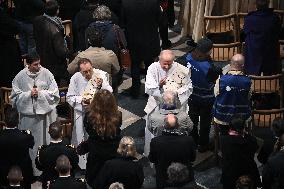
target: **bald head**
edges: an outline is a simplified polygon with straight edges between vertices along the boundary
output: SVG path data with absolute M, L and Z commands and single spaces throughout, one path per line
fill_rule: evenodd
M 173 61 L 175 57 L 174 53 L 170 50 L 165 50 L 161 51 L 159 58 L 159 61 L 161 66 L 163 70 L 167 71 L 171 68 Z
M 178 127 L 178 122 L 177 117 L 173 114 L 168 114 L 165 119 L 165 128 L 168 129 L 174 129 Z
M 240 54 L 238 54 L 234 55 L 231 59 L 230 68 L 232 70 L 238 71 L 242 71 L 244 66 L 244 60 L 245 62 L 244 57 L 244 56 Z

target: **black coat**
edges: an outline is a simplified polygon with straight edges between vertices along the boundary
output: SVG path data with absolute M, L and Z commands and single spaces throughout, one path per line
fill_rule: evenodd
M 111 184 L 115 182 L 119 182 L 123 184 L 125 189 L 138 189 L 142 186 L 144 179 L 143 167 L 142 166 L 138 160 L 132 157 L 117 157 L 117 158 L 110 160 L 106 161 L 104 165 L 101 169 L 97 177 L 95 184 L 95 188 L 106 189 L 108 189 Z
M 112 137 L 105 137 L 103 138 L 99 136 L 98 135 L 93 127 L 93 126 L 89 121 L 86 115 L 84 121 L 84 126 L 89 136 L 88 141 L 88 149 L 89 153 L 87 158 L 86 173 L 86 178 L 87 182 L 90 186 L 94 186 L 94 182 L 99 172 L 105 161 L 109 160 L 117 156 L 117 149 L 121 138 L 120 133 L 121 129 L 120 131 L 121 122 L 117 127 L 116 136 Z
M 44 145 L 40 147 L 39 148 L 38 157 L 37 155 L 36 161 L 36 165 L 39 170 L 43 171 L 41 177 L 41 178 L 44 183 L 55 179 L 58 177 L 58 173 L 55 169 L 56 163 L 57 158 L 61 155 L 66 155 L 69 159 L 70 162 L 73 169 L 73 170 L 77 168 L 78 166 L 79 158 L 73 145 L 66 145 L 64 142 L 54 143 L 51 142 L 49 145 Z
M 221 136 L 220 141 L 222 156 L 223 161 L 222 162 L 223 167 L 222 168 L 222 181 L 224 189 L 231 188 L 229 189 L 234 189 L 236 181 L 240 176 L 245 175 L 250 175 L 256 185 L 256 186 L 260 186 L 260 176 L 258 171 L 257 166 L 254 160 L 254 156 L 258 148 L 258 146 L 255 138 L 249 135 L 245 135 L 245 137 L 239 136 L 234 136 L 228 135 L 226 136 Z
M 33 19 L 37 16 L 42 15 L 44 11 L 44 4 L 43 0 L 24 0 L 26 1 L 20 0 L 13 0 L 13 2 L 15 6 L 15 16 L 17 20 L 19 20 L 31 23 Z
M 58 178 L 50 184 L 49 189 L 64 189 L 62 188 L 69 189 L 86 189 L 86 184 L 83 182 L 70 176 L 68 177 L 60 177 Z
M 189 181 L 194 181 L 194 174 L 192 166 L 192 162 L 194 161 L 196 157 L 195 144 L 191 136 L 187 136 L 179 135 L 175 133 L 171 133 L 167 134 L 163 133 L 163 135 L 156 137 L 151 140 L 150 147 L 149 160 L 155 164 L 156 174 L 156 183 L 158 189 L 164 188 L 166 185 L 166 181 L 168 180 L 167 171 L 168 166 L 173 162 L 178 162 L 184 164 L 188 167 L 190 175 Z
M 160 51 L 160 42 L 158 29 L 159 23 L 159 19 L 161 11 L 158 0 L 137 0 L 133 1 L 127 0 L 122 0 L 122 5 L 121 26 L 125 29 L 125 33 L 127 41 L 131 56 L 135 57 L 139 59 L 145 59 L 149 60 L 150 59 L 158 56 Z
M 21 168 L 24 179 L 24 185 L 30 185 L 32 181 L 33 177 L 32 161 L 31 160 L 29 153 L 29 149 L 32 149 L 34 145 L 34 137 L 27 131 L 22 131 L 18 129 L 7 129 L 0 131 L 0 153 L 1 151 L 0 160 L 0 185 L 6 185 L 8 184 L 7 179 L 8 172 L 11 167 L 12 166 L 16 165 L 20 167 Z
M 62 29 L 49 19 L 43 16 L 35 17 L 34 24 L 34 35 L 36 43 L 37 52 L 39 53 L 41 61 L 41 65 L 46 68 L 54 75 L 55 79 L 62 78 L 66 79 L 69 75 L 67 71 L 67 66 L 66 59 L 70 52 L 65 44 L 63 27 Z
M 284 151 L 277 152 L 274 156 L 270 157 L 266 165 L 264 166 L 262 174 L 263 188 L 264 189 L 277 189 L 284 188 Z
M 16 20 L 12 19 L 1 7 L 0 9 L 0 50 L 0 59 L 1 69 L 2 67 L 0 74 L 0 86 L 3 87 L 11 87 L 13 78 L 17 75 L 18 72 L 22 70 L 24 66 L 21 61 L 19 48 L 18 43 L 15 37 L 15 35 L 19 33 L 19 26 Z

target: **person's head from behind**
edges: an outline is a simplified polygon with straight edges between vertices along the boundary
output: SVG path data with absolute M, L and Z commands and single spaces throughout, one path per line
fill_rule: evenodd
M 278 117 L 274 119 L 272 123 L 272 130 L 274 133 L 275 137 L 280 137 L 284 132 L 284 119 L 279 117 Z
M 5 110 L 5 121 L 6 125 L 5 126 L 9 128 L 14 128 L 18 126 L 19 122 L 19 114 L 17 110 L 17 109 L 9 107 Z
M 59 13 L 59 5 L 57 1 L 55 0 L 48 0 L 45 5 L 45 14 L 47 14 L 49 16 L 53 17 L 58 15 Z
M 162 109 L 171 110 L 173 110 L 177 108 L 176 105 L 176 99 L 177 97 L 175 92 L 171 91 L 165 91 L 163 94 L 163 102 Z
M 230 66 L 230 70 L 233 71 L 243 71 L 244 67 L 244 63 L 245 61 L 244 56 L 240 54 L 238 54 L 234 55 L 231 59 Z
M 70 175 L 70 171 L 72 167 L 68 158 L 66 155 L 61 155 L 57 158 L 56 162 L 56 166 L 55 168 L 57 172 L 58 172 L 60 176 L 66 176 Z
M 102 5 L 98 6 L 95 10 L 93 14 L 94 19 L 98 21 L 106 21 L 111 20 L 111 13 L 110 9 L 106 6 L 105 5 Z
M 213 44 L 213 42 L 211 40 L 205 37 L 204 37 L 199 40 L 198 39 L 197 45 L 193 52 L 193 53 L 195 57 L 194 58 L 202 60 L 208 59 L 208 56 L 209 58 L 212 52 Z
M 173 114 L 168 114 L 165 119 L 164 122 L 165 123 L 164 126 L 165 129 L 170 130 L 179 128 L 178 122 L 178 118 Z
M 9 170 L 7 177 L 8 180 L 10 185 L 19 185 L 22 180 L 23 180 L 22 171 L 20 167 L 18 166 L 12 166 Z
M 57 120 L 56 122 L 54 122 L 49 126 L 49 130 L 48 133 L 49 133 L 51 138 L 54 140 L 61 140 L 62 138 L 62 131 L 63 133 L 62 127 Z
M 269 6 L 269 1 L 267 0 L 256 0 L 256 6 L 257 10 L 267 9 Z
M 186 182 L 189 178 L 189 171 L 187 166 L 181 163 L 176 162 L 172 162 L 170 166 L 167 169 L 168 181 L 171 183 L 175 184 L 182 183 Z
M 256 187 L 254 187 L 254 185 L 253 181 L 249 176 L 245 175 L 240 177 L 239 177 L 237 181 L 236 182 L 236 189 L 256 189 Z
M 102 35 L 101 33 L 97 28 L 93 27 L 88 27 L 86 30 L 86 37 L 89 44 L 93 47 L 102 47 Z
M 244 133 L 245 125 L 245 120 L 241 117 L 243 116 L 237 115 L 235 115 L 230 122 L 230 126 L 229 124 L 231 130 L 238 132 L 239 134 L 243 134 Z
M 122 156 L 125 157 L 136 157 L 137 155 L 137 153 L 134 139 L 132 137 L 128 136 L 124 136 L 120 141 L 119 146 L 117 150 L 117 153 Z
M 114 183 L 112 183 L 109 187 L 109 189 L 124 189 L 124 185 L 122 183 L 116 182 Z
M 88 80 L 90 80 L 92 77 L 93 73 L 93 69 L 92 64 L 90 60 L 86 58 L 83 58 L 78 61 L 78 65 L 80 72 L 83 76 L 84 77 Z
M 91 103 L 88 108 L 88 115 L 92 124 L 93 124 L 96 131 L 99 136 L 112 136 L 116 135 L 116 129 L 119 124 L 121 121 L 121 117 L 119 117 L 119 113 L 117 104 L 116 100 L 114 96 L 110 91 L 103 89 L 96 92 Z
M 165 50 L 161 51 L 161 52 L 159 56 L 159 62 L 161 67 L 164 71 L 168 71 L 171 67 L 173 63 L 175 57 L 174 53 L 170 50 Z
M 40 57 L 37 52 L 35 48 L 34 48 L 30 50 L 29 51 L 27 55 L 26 61 L 28 68 L 30 72 L 35 73 L 39 72 L 40 68 Z

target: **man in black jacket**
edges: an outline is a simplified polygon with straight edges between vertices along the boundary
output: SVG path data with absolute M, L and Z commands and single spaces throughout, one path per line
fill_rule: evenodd
M 58 174 L 55 169 L 56 164 L 56 160 L 59 156 L 63 154 L 65 155 L 70 159 L 72 167 L 72 171 L 77 168 L 78 168 L 78 163 L 79 159 L 75 149 L 74 146 L 70 145 L 66 145 L 62 139 L 62 127 L 56 122 L 55 122 L 50 125 L 49 129 L 49 133 L 51 138 L 51 141 L 49 145 L 44 145 L 39 147 L 38 155 L 36 159 L 36 165 L 39 170 L 43 171 L 41 177 L 41 178 L 43 185 L 46 185 L 47 181 L 55 180 L 58 176 Z
M 22 172 L 24 178 L 23 183 L 24 188 L 31 188 L 31 183 L 33 178 L 33 174 L 32 163 L 29 153 L 29 149 L 32 149 L 34 145 L 34 138 L 28 130 L 20 130 L 17 128 L 19 119 L 18 112 L 14 109 L 7 109 L 5 119 L 6 124 L 6 128 L 0 131 L 0 150 L 1 154 L 0 159 L 0 185 L 6 186 L 8 183 L 7 177 L 9 169 L 13 166 L 18 166 L 21 168 Z
M 60 85 L 60 81 L 63 80 L 69 82 L 69 75 L 67 71 L 67 67 L 66 58 L 72 54 L 71 48 L 70 38 L 64 35 L 64 27 L 61 20 L 58 16 L 59 10 L 59 6 L 56 0 L 49 0 L 45 5 L 45 14 L 34 19 L 34 32 L 37 52 L 39 53 L 41 61 L 41 65 L 49 70 L 53 74 L 58 85 Z
M 148 67 L 152 62 L 153 63 L 155 58 L 159 55 L 160 51 L 159 31 L 158 30 L 161 11 L 158 0 L 138 0 L 132 1 L 126 0 L 122 0 L 122 13 L 121 18 L 122 26 L 125 30 L 126 37 L 128 44 L 128 49 L 129 47 L 132 62 L 131 71 L 132 82 L 131 93 L 132 97 L 136 98 L 139 96 L 140 86 L 140 65 L 144 60 L 145 67 L 146 71 Z
M 188 181 L 194 181 L 194 174 L 192 166 L 192 162 L 194 161 L 196 157 L 195 144 L 191 136 L 187 136 L 179 130 L 177 119 L 173 114 L 169 114 L 165 120 L 165 128 L 163 131 L 162 135 L 157 137 L 153 138 L 150 144 L 150 153 L 148 157 L 151 162 L 155 164 L 156 174 L 156 184 L 158 189 L 161 189 L 167 186 L 166 182 L 168 179 L 167 173 L 167 169 L 172 162 L 178 162 L 183 164 L 187 166 L 190 174 Z
M 63 155 L 61 155 L 57 158 L 56 162 L 56 166 L 55 168 L 59 175 L 59 176 L 56 180 L 52 181 L 50 185 L 49 184 L 49 189 L 60 189 L 64 188 L 69 189 L 86 189 L 86 185 L 84 180 L 82 179 L 75 179 L 75 178 L 71 176 L 71 169 L 72 167 L 69 160 L 67 156 Z

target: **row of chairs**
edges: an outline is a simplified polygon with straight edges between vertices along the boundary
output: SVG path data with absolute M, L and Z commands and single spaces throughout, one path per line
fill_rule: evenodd
M 68 87 L 61 87 L 60 89 L 59 87 L 60 100 L 58 105 L 57 106 L 57 110 L 64 113 L 61 115 L 59 115 L 59 121 L 63 128 L 63 136 L 66 137 L 71 138 L 71 136 L 73 125 L 73 108 L 67 103 L 66 96 L 68 89 Z M 10 106 L 12 106 L 10 98 L 12 88 L 2 87 L 0 89 L 0 99 L 1 97 L 0 104 L 0 122 L 3 122 L 5 118 L 5 110 Z

